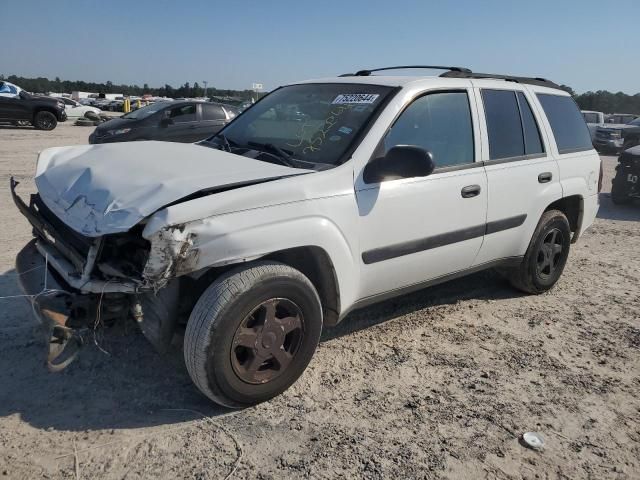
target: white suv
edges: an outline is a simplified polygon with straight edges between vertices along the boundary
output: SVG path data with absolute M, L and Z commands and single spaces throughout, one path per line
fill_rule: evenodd
M 213 401 L 235 408 L 262 402 L 284 391 L 301 375 L 314 354 L 323 327 L 335 325 L 356 308 L 483 269 L 497 266 L 519 290 L 536 294 L 550 289 L 561 275 L 572 244 L 594 220 L 598 207 L 600 163 L 581 113 L 569 95 L 547 80 L 471 73 L 463 68 L 450 68 L 440 77 L 385 76 L 368 71 L 279 87 L 235 119 L 215 136 L 197 144 L 145 142 L 52 148 L 40 153 L 35 179 L 38 191 L 26 205 L 11 188 L 17 205 L 34 226 L 35 239 L 18 255 L 17 264 L 26 293 L 33 294 L 41 317 L 52 325 L 50 368 L 59 370 L 70 361 L 84 331 L 131 315 L 158 350 L 165 350 L 175 332 L 184 326 L 184 354 L 189 373 L 199 389 Z M 44 263 L 48 267 L 47 288 L 42 294 Z

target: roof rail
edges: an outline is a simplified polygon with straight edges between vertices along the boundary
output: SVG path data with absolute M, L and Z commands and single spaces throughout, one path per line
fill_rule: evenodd
M 485 79 L 501 79 L 507 81 L 524 84 L 528 84 L 553 88 L 559 89 L 561 88 L 558 84 L 546 79 L 538 77 L 521 77 L 496 74 L 476 73 L 469 71 L 457 71 L 451 70 L 440 75 L 440 77 L 449 78 Z
M 389 70 L 408 69 L 431 69 L 446 70 L 454 72 L 460 72 L 471 73 L 471 70 L 463 67 L 447 66 L 414 65 L 408 65 L 404 66 L 399 66 L 387 67 L 372 69 L 360 70 L 353 74 L 350 73 L 346 74 L 340 75 L 341 77 L 350 76 L 369 76 L 373 72 Z

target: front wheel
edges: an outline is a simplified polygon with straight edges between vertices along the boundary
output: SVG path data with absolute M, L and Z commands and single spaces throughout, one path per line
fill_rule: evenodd
M 275 397 L 292 385 L 304 371 L 311 359 L 319 342 L 322 326 L 322 310 L 318 294 L 312 283 L 301 272 L 281 263 L 271 262 L 261 262 L 237 268 L 225 274 L 211 284 L 196 303 L 187 324 L 184 343 L 184 354 L 186 366 L 193 381 L 204 394 L 216 403 L 233 408 L 247 407 Z
M 57 120 L 56 116 L 52 113 L 47 111 L 40 111 L 35 115 L 33 124 L 37 129 L 46 131 L 53 130 L 57 125 Z
M 566 217 L 560 210 L 549 210 L 543 214 L 535 230 L 528 248 L 521 264 L 508 272 L 508 278 L 514 287 L 527 293 L 537 294 L 542 293 L 552 288 L 560 277 L 562 273 L 569 255 L 571 233 L 569 223 Z

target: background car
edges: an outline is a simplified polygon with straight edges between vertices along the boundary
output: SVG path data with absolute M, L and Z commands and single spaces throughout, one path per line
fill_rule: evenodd
M 618 160 L 618 164 L 616 167 L 616 175 L 612 181 L 611 198 L 613 202 L 618 205 L 630 203 L 635 199 L 640 199 L 640 146 L 635 146 L 622 152 Z
M 92 112 L 98 114 L 101 112 L 98 108 L 90 106 L 85 106 L 74 100 L 66 97 L 59 98 L 65 103 L 65 111 L 68 118 L 75 118 L 82 117 L 88 112 Z
M 603 126 L 605 123 L 605 116 L 603 112 L 593 111 L 581 111 L 589 130 L 592 142 L 592 144 L 595 140 L 596 131 L 598 126 Z
M 618 153 L 634 146 L 640 144 L 640 117 L 627 124 L 606 124 L 597 128 L 594 142 L 594 146 L 599 152 L 606 153 Z
M 52 130 L 56 127 L 57 123 L 65 121 L 67 117 L 64 102 L 60 99 L 43 96 L 39 96 L 30 94 L 15 85 L 5 82 L 0 82 L 0 92 L 4 92 L 4 95 L 0 95 L 0 122 L 8 122 L 17 125 L 23 125 L 28 122 L 38 129 L 43 130 Z M 15 89 L 18 93 L 12 93 Z
M 605 119 L 605 123 L 610 124 L 627 124 L 639 117 L 634 114 L 626 114 L 614 113 L 612 114 L 606 115 Z
M 93 144 L 142 140 L 155 140 L 190 143 L 202 140 L 213 135 L 231 120 L 235 115 L 231 108 L 220 104 L 205 102 L 186 101 L 178 102 L 166 102 L 162 101 L 151 104 L 99 125 L 89 137 L 89 143 Z

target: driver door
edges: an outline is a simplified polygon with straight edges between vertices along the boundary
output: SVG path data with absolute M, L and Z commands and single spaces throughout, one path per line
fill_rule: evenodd
M 192 142 L 198 140 L 196 130 L 198 126 L 197 107 L 196 103 L 188 103 L 169 108 L 164 113 L 163 118 L 167 119 L 171 122 L 160 127 L 159 132 L 160 136 L 159 140 L 175 142 Z
M 470 86 L 462 89 L 429 92 L 417 98 L 399 115 L 379 146 L 374 157 L 382 155 L 392 147 L 399 145 L 417 145 L 432 153 L 436 168 L 430 176 L 386 181 L 367 185 L 360 174 L 356 181 L 356 194 L 359 212 L 359 220 L 362 281 L 360 298 L 364 299 L 418 284 L 470 268 L 483 242 L 487 209 L 487 178 L 480 159 L 480 146 L 474 93 Z

